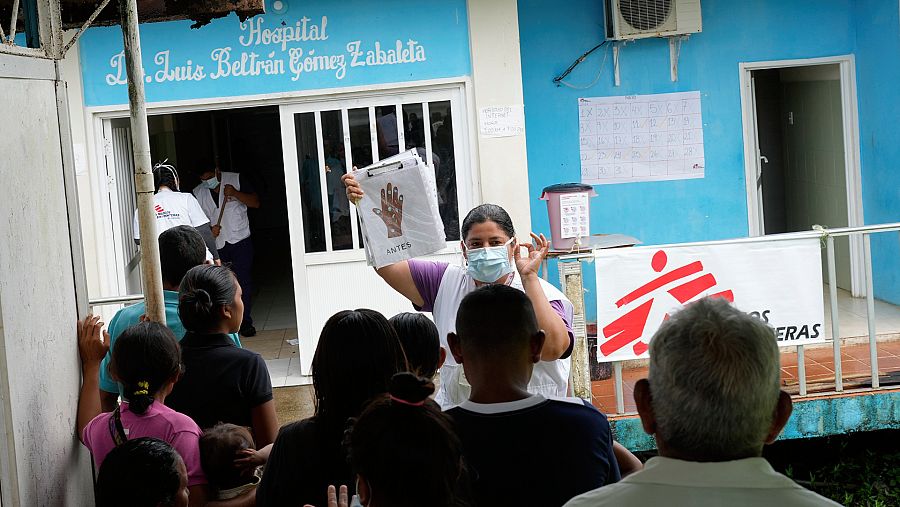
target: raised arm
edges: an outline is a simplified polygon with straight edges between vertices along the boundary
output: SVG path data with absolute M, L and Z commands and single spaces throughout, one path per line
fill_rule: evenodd
M 234 198 L 238 200 L 249 208 L 260 208 L 260 201 L 257 192 L 244 192 L 237 190 L 234 186 L 227 184 L 224 189 L 225 196 Z
M 424 299 L 417 288 L 413 279 L 410 269 L 408 261 L 402 261 L 375 270 L 379 276 L 387 282 L 392 288 L 412 302 L 415 305 L 420 307 L 424 305 Z M 359 184 L 351 171 L 341 177 L 341 179 L 345 186 L 348 199 L 356 205 L 363 196 L 363 192 Z
M 99 381 L 99 371 L 100 365 L 109 348 L 109 335 L 104 331 L 104 340 L 100 340 L 100 331 L 104 325 L 99 316 L 88 315 L 84 320 L 77 322 L 77 329 L 79 353 L 82 361 L 82 381 L 76 418 L 78 437 L 82 442 L 84 429 L 91 420 L 101 413 L 101 407 Z
M 559 359 L 570 348 L 571 338 L 563 320 L 550 304 L 543 290 L 537 272 L 549 249 L 549 242 L 542 233 L 539 237 L 531 232 L 534 243 L 517 244 L 514 253 L 514 257 L 526 294 L 532 302 L 539 326 L 544 332 L 546 336 L 541 356 L 542 361 L 551 361 Z M 525 247 L 529 253 L 525 258 L 521 256 L 520 247 Z
M 414 282 L 408 262 L 404 260 L 375 270 L 377 274 L 389 284 L 392 288 L 405 297 L 411 302 L 418 307 L 422 307 L 425 302 Z

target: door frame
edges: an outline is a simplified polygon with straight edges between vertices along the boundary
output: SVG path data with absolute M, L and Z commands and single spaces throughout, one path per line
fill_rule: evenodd
M 314 103 L 360 97 L 383 96 L 453 87 L 461 88 L 463 106 L 460 117 L 472 126 L 475 118 L 472 78 L 467 76 L 414 81 L 293 91 L 266 94 L 152 102 L 147 103 L 147 115 L 171 114 L 284 105 Z M 105 164 L 104 124 L 106 120 L 129 117 L 128 103 L 85 107 L 86 123 L 86 139 L 92 177 L 91 192 L 94 203 L 94 220 L 102 229 L 96 231 L 96 244 L 99 261 L 100 293 L 91 297 L 107 297 L 124 295 L 124 276 L 114 256 L 108 253 L 115 251 L 112 220 L 109 215 L 110 205 L 109 184 Z M 475 128 L 468 128 L 466 136 L 462 141 L 466 149 L 463 154 L 471 175 L 471 187 L 464 190 L 480 200 L 480 182 L 477 157 Z
M 458 119 L 454 118 L 454 147 L 458 170 L 463 167 L 464 173 L 458 180 L 458 206 L 465 212 L 481 199 L 480 171 L 477 155 L 477 130 L 474 91 L 471 76 L 350 87 L 321 89 L 247 96 L 157 102 L 147 103 L 148 115 L 171 114 L 269 106 L 278 106 L 280 112 L 285 108 L 311 108 L 322 110 L 321 105 L 327 103 L 339 104 L 359 100 L 386 99 L 384 106 L 393 103 L 390 98 L 399 95 L 414 95 L 453 90 L 453 113 Z M 112 292 L 101 296 L 122 295 L 124 284 L 124 269 L 109 252 L 115 252 L 114 230 L 111 216 L 102 210 L 111 210 L 109 186 L 105 165 L 104 123 L 113 118 L 129 118 L 127 103 L 109 106 L 93 106 L 84 108 L 91 128 L 87 129 L 89 152 L 94 170 L 95 206 L 95 219 L 104 229 L 98 232 L 96 242 L 100 255 L 101 273 L 115 274 L 101 281 L 101 290 Z M 365 255 L 362 249 L 313 254 L 304 260 L 305 250 L 301 223 L 297 234 L 289 215 L 289 229 L 291 236 L 292 263 L 302 374 L 309 375 L 311 362 L 318 334 L 312 335 L 309 327 L 309 300 L 299 304 L 298 295 L 308 298 L 306 270 L 309 265 L 364 261 Z M 280 114 L 283 155 L 287 156 L 284 146 L 287 140 L 284 119 L 288 115 Z M 449 242 L 443 253 L 461 253 L 459 242 Z M 304 255 L 295 257 L 295 241 Z M 289 144 L 296 153 L 295 138 L 291 136 Z M 288 187 L 286 191 L 290 207 L 292 190 Z M 286 164 L 284 173 L 287 179 L 289 170 Z M 294 202 L 299 204 L 299 192 Z M 289 125 L 293 131 L 292 117 Z M 460 222 L 464 214 L 459 214 Z
M 846 179 L 848 214 L 848 227 L 864 226 L 863 204 L 862 200 L 856 75 L 854 54 L 815 58 L 780 60 L 739 63 L 740 90 L 744 155 L 745 182 L 747 197 L 748 232 L 750 236 L 764 235 L 764 224 L 762 220 L 762 195 L 757 188 L 757 178 L 761 171 L 757 135 L 755 99 L 753 95 L 752 72 L 760 70 L 835 64 L 839 65 L 841 93 L 844 151 L 844 163 Z M 851 293 L 855 297 L 865 297 L 865 278 L 863 260 L 863 244 L 861 237 L 851 236 L 850 241 Z
M 453 139 L 457 181 L 457 211 L 461 219 L 480 197 L 475 192 L 478 179 L 469 155 L 472 151 L 469 144 L 471 129 L 469 122 L 466 87 L 462 84 L 415 90 L 394 90 L 390 93 L 357 94 L 343 97 L 324 97 L 317 101 L 281 105 L 279 108 L 287 203 L 289 209 L 300 210 L 302 197 L 299 179 L 300 171 L 295 123 L 295 114 L 316 113 L 341 109 L 345 151 L 350 145 L 346 109 L 366 108 L 370 110 L 370 132 L 374 155 L 377 150 L 376 126 L 372 119 L 375 107 L 387 105 L 400 106 L 404 103 L 424 103 L 448 100 L 451 105 L 451 113 L 454 118 Z M 325 220 L 326 251 L 307 253 L 305 245 L 304 217 L 300 211 L 288 214 L 295 304 L 297 318 L 301 375 L 311 375 L 311 363 L 318 340 L 318 334 L 311 328 L 315 309 L 314 291 L 321 288 L 309 287 L 309 267 L 325 264 L 366 263 L 365 251 L 358 244 L 357 227 L 358 218 L 355 206 L 351 206 L 352 249 L 331 251 L 330 228 Z M 316 114 L 316 130 L 318 161 L 320 168 L 324 165 L 320 115 Z M 440 253 L 462 253 L 458 240 L 450 240 Z M 404 143 L 403 125 L 397 118 L 398 139 Z M 426 152 L 431 158 L 431 136 L 427 136 Z M 320 179 L 321 195 L 324 204 L 324 180 Z M 347 152 L 347 165 L 352 167 L 353 161 Z M 423 121 L 428 121 L 429 116 L 423 110 Z

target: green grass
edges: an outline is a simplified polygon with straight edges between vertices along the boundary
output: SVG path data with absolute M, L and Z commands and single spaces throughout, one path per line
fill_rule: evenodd
M 900 430 L 886 430 L 877 432 L 843 435 L 817 439 L 785 441 L 777 443 L 766 450 L 765 456 L 776 469 L 784 473 L 805 487 L 849 507 L 887 507 L 900 506 Z

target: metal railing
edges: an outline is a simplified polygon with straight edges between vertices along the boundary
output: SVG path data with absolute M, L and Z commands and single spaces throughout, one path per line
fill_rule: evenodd
M 89 300 L 89 307 L 92 312 L 94 308 L 98 306 L 106 306 L 124 304 L 134 303 L 144 300 L 144 294 L 134 294 L 132 295 L 106 297 L 102 297 Z
M 873 286 L 871 243 L 870 235 L 878 233 L 900 232 L 900 222 L 867 226 L 829 229 L 825 228 L 801 232 L 726 240 L 691 243 L 692 246 L 761 242 L 773 242 L 806 238 L 817 238 L 825 243 L 830 306 L 831 310 L 831 332 L 833 348 L 834 374 L 834 391 L 817 392 L 816 395 L 844 392 L 841 362 L 841 351 L 842 341 L 839 324 L 838 291 L 836 283 L 836 273 L 834 243 L 834 237 L 862 236 L 863 246 L 863 254 L 862 258 L 865 275 L 865 294 L 867 314 L 869 355 L 871 374 L 871 387 L 862 391 L 880 389 L 878 368 L 877 339 L 875 321 L 875 302 Z M 616 405 L 615 415 L 626 414 L 625 409 L 623 371 L 623 361 L 613 361 L 613 376 Z M 804 346 L 800 345 L 797 348 L 797 359 L 799 390 L 799 396 L 803 397 L 808 396 Z M 660 245 L 661 248 L 674 245 Z

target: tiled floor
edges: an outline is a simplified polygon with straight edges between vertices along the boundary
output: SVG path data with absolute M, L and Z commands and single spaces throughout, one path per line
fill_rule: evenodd
M 841 350 L 842 377 L 845 389 L 871 386 L 870 354 L 867 339 L 868 331 L 866 313 L 866 302 L 864 298 L 851 298 L 846 291 L 839 291 L 839 324 L 842 338 L 845 342 Z M 876 300 L 875 310 L 878 344 L 876 349 L 878 372 L 883 384 L 887 381 L 895 382 L 900 375 L 900 307 Z M 833 391 L 835 377 L 832 345 L 828 343 L 825 347 L 806 347 L 804 355 L 808 393 Z M 781 355 L 782 385 L 784 390 L 792 394 L 799 393 L 798 356 L 795 347 L 785 347 Z M 616 413 L 615 387 L 613 379 L 592 382 L 593 404 L 606 414 Z M 623 370 L 623 384 L 625 412 L 632 413 L 636 411 L 633 396 L 634 383 L 648 374 L 646 366 Z M 826 335 L 830 339 L 830 317 L 826 288 L 826 320 L 828 331 Z M 866 336 L 866 343 L 857 344 L 855 340 L 845 340 Z
M 253 301 L 252 314 L 257 333 L 255 337 L 241 337 L 243 346 L 260 354 L 266 361 L 274 387 L 294 386 L 308 384 L 310 379 L 301 377 L 297 341 L 297 327 L 291 265 L 285 246 L 274 240 L 264 249 L 257 248 L 256 269 L 254 275 L 255 288 Z
M 852 298 L 849 292 L 839 288 L 838 292 L 839 324 L 840 334 L 843 339 L 868 336 L 868 324 L 865 298 Z M 900 339 L 900 306 L 894 305 L 875 299 L 876 333 L 881 339 Z M 830 339 L 832 335 L 831 330 L 831 315 L 829 301 L 828 286 L 824 285 L 823 290 L 825 305 L 825 318 L 826 338 Z

